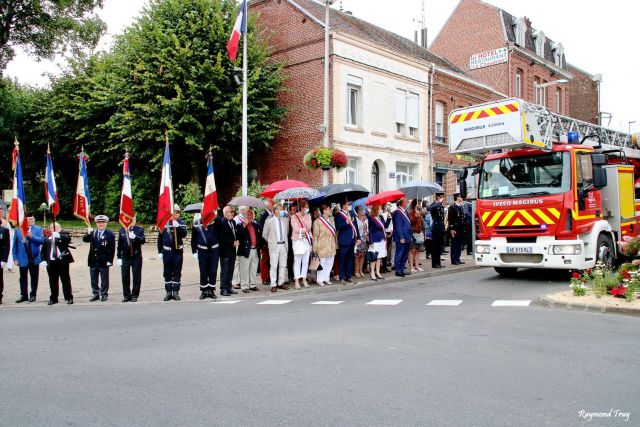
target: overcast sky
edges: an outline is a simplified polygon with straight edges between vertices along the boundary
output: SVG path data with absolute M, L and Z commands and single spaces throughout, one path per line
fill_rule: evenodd
M 640 2 L 623 0 L 610 0 L 606 2 L 598 0 L 565 1 L 553 0 L 488 0 L 487 2 L 504 10 L 517 17 L 526 16 L 531 19 L 533 27 L 543 31 L 547 37 L 563 44 L 568 62 L 592 74 L 603 74 L 601 110 L 613 114 L 610 128 L 628 131 L 628 121 L 638 120 L 630 126 L 633 132 L 640 132 L 640 54 L 638 54 Z M 352 11 L 355 16 L 412 39 L 422 13 L 422 0 L 337 0 L 334 7 Z M 113 35 L 121 32 L 140 12 L 147 0 L 105 0 L 105 5 L 100 14 L 108 26 L 108 33 L 101 43 L 101 49 L 109 46 Z M 17 58 L 9 64 L 5 74 L 18 78 L 20 82 L 36 85 L 46 85 L 48 80 L 43 74 L 48 72 L 57 73 L 60 61 L 36 63 L 22 53 Z M 459 0 L 424 0 L 430 43 L 457 5 Z

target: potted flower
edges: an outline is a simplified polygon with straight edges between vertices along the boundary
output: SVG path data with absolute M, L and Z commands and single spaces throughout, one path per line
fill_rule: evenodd
M 305 154 L 303 161 L 304 165 L 309 169 L 313 170 L 320 169 L 327 170 L 334 168 L 340 170 L 346 167 L 348 163 L 348 159 L 346 155 L 342 150 L 321 147 L 319 148 L 315 148 Z

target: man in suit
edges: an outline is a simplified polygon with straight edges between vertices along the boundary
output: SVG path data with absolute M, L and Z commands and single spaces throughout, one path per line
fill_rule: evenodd
M 233 274 L 232 281 L 233 289 L 241 289 L 240 271 L 239 264 L 239 259 L 240 258 L 236 257 Z M 238 214 L 233 218 L 237 225 L 241 227 L 245 220 L 245 211 L 249 208 L 245 206 L 238 206 Z
M 118 265 L 120 266 L 121 272 L 123 291 L 123 298 L 122 302 L 137 302 L 139 295 L 141 286 L 142 254 L 142 245 L 146 243 L 146 239 L 143 228 L 137 225 L 133 225 L 127 228 L 121 227 L 118 233 L 117 258 Z M 133 278 L 133 288 L 131 288 L 131 278 Z
M 2 304 L 3 292 L 4 288 L 3 273 L 5 266 L 8 260 L 10 249 L 10 234 L 9 229 L 4 227 L 5 226 L 0 225 L 0 305 Z
M 213 220 L 205 227 L 202 225 L 201 214 L 197 213 L 194 217 L 194 221 L 192 229 L 191 244 L 192 254 L 197 261 L 199 266 L 200 276 L 200 289 L 201 293 L 199 298 L 203 300 L 207 298 L 216 299 L 215 291 L 216 285 L 218 265 L 220 256 L 218 232 L 219 226 L 215 223 L 220 221 L 218 217 Z
M 61 231 L 61 224 L 55 223 L 49 226 L 50 232 L 43 243 L 41 253 L 43 262 L 47 269 L 51 294 L 47 305 L 57 304 L 59 295 L 59 281 L 62 285 L 63 295 L 67 304 L 73 304 L 73 299 L 70 275 L 69 272 L 69 266 L 74 260 L 68 248 L 74 248 L 70 245 L 71 239 L 69 232 Z
M 288 285 L 284 284 L 285 270 L 287 263 L 288 246 L 287 239 L 289 231 L 289 219 L 282 216 L 282 207 L 279 203 L 274 206 L 273 216 L 266 220 L 262 235 L 266 241 L 269 249 L 270 265 L 270 280 L 271 292 L 277 292 L 277 288 L 288 290 Z
M 168 301 L 172 299 L 179 301 L 181 300 L 179 293 L 181 285 L 181 274 L 183 262 L 183 240 L 187 235 L 186 224 L 180 218 L 180 207 L 174 203 L 174 212 L 172 217 L 165 225 L 163 229 L 159 234 L 157 242 L 158 258 L 163 261 L 163 274 L 166 294 L 163 301 Z
M 473 225 L 473 207 L 470 201 L 471 193 L 468 193 L 466 198 L 462 206 L 463 211 L 464 215 L 464 232 L 463 241 L 466 246 L 467 255 L 473 255 L 473 232 L 474 234 Z
M 393 238 L 396 248 L 394 260 L 395 274 L 396 276 L 403 277 L 409 274 L 404 272 L 404 268 L 407 263 L 412 236 L 411 225 L 409 217 L 406 208 L 408 204 L 408 200 L 405 197 L 398 202 L 397 207 L 392 216 L 393 226 Z
M 259 239 L 260 255 L 260 272 L 262 284 L 266 286 L 270 286 L 270 267 L 269 262 L 270 262 L 268 245 L 265 239 L 260 235 Z M 258 222 L 261 231 L 263 229 L 267 220 L 273 216 L 273 200 L 269 199 L 265 199 L 266 209 L 262 214 Z
M 338 235 L 339 257 L 339 277 L 342 285 L 357 283 L 352 278 L 354 271 L 354 255 L 355 245 L 360 243 L 360 236 L 358 228 L 355 221 L 350 212 L 351 206 L 350 202 L 346 201 L 341 204 L 341 209 L 335 214 L 334 218 Z
M 245 220 L 241 226 L 243 230 L 242 236 L 238 250 L 238 254 L 240 269 L 240 277 L 242 290 L 245 294 L 251 291 L 258 291 L 255 282 L 259 260 L 259 240 L 261 237 L 261 230 L 259 225 L 255 220 L 255 215 L 252 209 L 245 209 Z
M 223 209 L 223 218 L 217 222 L 220 254 L 220 267 L 221 271 L 220 276 L 220 295 L 225 296 L 230 296 L 238 293 L 232 287 L 232 280 L 234 268 L 242 230 L 238 224 L 234 220 L 234 216 L 235 212 L 231 206 L 225 206 Z
M 88 255 L 88 264 L 90 271 L 91 284 L 93 296 L 90 300 L 91 302 L 99 300 L 103 301 L 107 301 L 109 288 L 109 268 L 112 266 L 116 248 L 115 234 L 106 228 L 108 223 L 109 218 L 105 215 L 98 215 L 95 219 L 97 229 L 95 232 L 90 226 L 87 230 L 87 232 L 83 237 L 83 242 L 90 243 L 90 247 Z
M 43 229 L 35 224 L 35 218 L 31 212 L 27 212 L 26 217 L 29 226 L 29 230 L 23 238 L 22 232 L 18 226 L 14 231 L 14 235 L 13 256 L 15 264 L 19 266 L 20 297 L 15 303 L 19 303 L 27 301 L 31 302 L 35 302 L 37 293 L 39 274 L 39 265 L 41 261 L 40 250 L 44 240 Z M 28 280 L 29 276 L 31 280 L 31 292 L 28 294 Z
M 430 207 L 430 211 L 432 219 L 432 243 L 431 247 L 432 251 L 432 268 L 444 268 L 441 264 L 442 249 L 443 249 L 445 233 L 445 213 L 443 203 L 444 197 L 444 193 L 436 193 L 435 200 Z
M 464 230 L 464 213 L 462 207 L 463 200 L 460 194 L 457 193 L 453 195 L 454 202 L 450 207 L 448 211 L 448 223 L 449 229 L 452 239 L 450 256 L 452 265 L 457 265 L 464 264 L 464 262 L 460 260 L 462 249 Z
M 287 256 L 287 273 L 288 281 L 285 283 L 294 282 L 294 271 L 293 267 L 294 261 L 294 256 L 291 234 L 292 230 L 289 226 L 287 235 L 287 245 L 288 249 Z M 289 225 L 291 220 L 297 212 L 298 206 L 294 204 L 289 206 L 288 216 L 289 221 Z

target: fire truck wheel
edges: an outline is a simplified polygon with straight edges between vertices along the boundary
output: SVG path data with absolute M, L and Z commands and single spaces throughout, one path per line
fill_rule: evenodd
M 608 235 L 604 234 L 599 234 L 597 242 L 597 255 L 596 261 L 602 261 L 606 266 L 612 267 L 614 260 L 614 253 L 613 244 L 611 239 Z
M 494 269 L 499 275 L 504 276 L 511 276 L 515 274 L 517 272 L 518 268 L 508 267 L 494 267 Z

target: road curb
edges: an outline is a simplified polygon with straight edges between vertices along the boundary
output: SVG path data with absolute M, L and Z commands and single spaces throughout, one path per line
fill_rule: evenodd
M 582 311 L 604 313 L 609 313 L 632 316 L 640 317 L 640 309 L 624 307 L 610 307 L 599 305 L 580 303 L 561 301 L 556 300 L 548 295 L 546 296 L 540 297 L 534 302 L 538 305 L 550 308 L 563 308 L 570 311 Z

